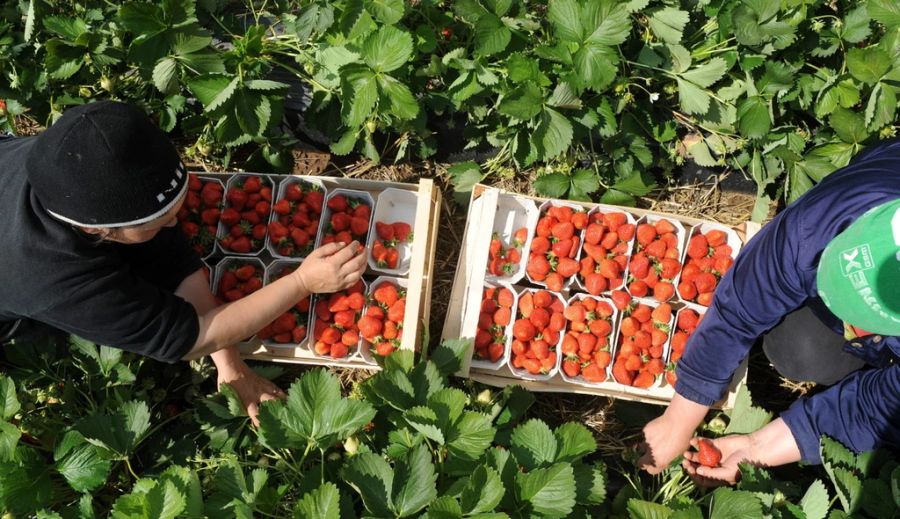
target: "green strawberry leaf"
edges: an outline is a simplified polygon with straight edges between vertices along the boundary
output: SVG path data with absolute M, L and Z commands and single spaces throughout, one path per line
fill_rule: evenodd
M 506 491 L 498 471 L 484 465 L 480 465 L 467 480 L 460 496 L 461 510 L 470 515 L 491 512 L 499 505 Z
M 559 463 L 547 467 L 517 474 L 515 483 L 518 497 L 523 501 L 530 503 L 532 509 L 535 513 L 549 516 L 564 517 L 571 513 L 574 507 L 576 494 L 574 472 L 571 464 Z
M 666 7 L 655 11 L 650 15 L 649 24 L 651 31 L 659 37 L 663 41 L 670 44 L 677 44 L 681 41 L 684 28 L 689 20 L 689 13 L 676 8 Z
M 87 442 L 78 431 L 69 431 L 63 436 L 62 440 L 58 443 L 54 452 L 54 459 L 56 463 L 56 469 L 66 480 L 73 489 L 80 492 L 88 492 L 96 489 L 105 483 L 111 467 L 110 461 L 104 458 L 100 448 Z
M 520 425 L 513 430 L 510 440 L 510 450 L 520 465 L 529 470 L 548 465 L 556 461 L 559 450 L 557 438 L 544 421 L 533 419 Z
M 367 37 L 361 48 L 361 58 L 376 72 L 390 72 L 399 68 L 409 61 L 413 51 L 413 41 L 411 35 L 407 32 L 392 26 L 385 25 Z

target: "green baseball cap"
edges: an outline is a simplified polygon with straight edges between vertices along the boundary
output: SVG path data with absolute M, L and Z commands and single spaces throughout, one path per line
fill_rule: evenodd
M 849 324 L 874 333 L 900 337 L 900 200 L 894 200 L 871 209 L 862 215 L 846 229 L 831 240 L 822 253 L 817 270 L 817 286 L 819 294 L 827 306 L 835 315 Z

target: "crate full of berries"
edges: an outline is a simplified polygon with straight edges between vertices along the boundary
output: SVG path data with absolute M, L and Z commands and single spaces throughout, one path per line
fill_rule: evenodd
M 759 228 L 748 223 L 734 227 L 697 219 L 630 207 L 530 197 L 477 184 L 470 201 L 469 214 L 442 337 L 472 338 L 472 358 L 459 373 L 484 383 L 500 386 L 519 384 L 531 390 L 594 394 L 658 404 L 667 403 L 674 395 L 677 362 L 690 347 L 690 337 L 698 327 L 721 279 L 733 264 L 741 247 Z M 737 389 L 746 379 L 746 362 L 736 375 L 730 393 L 720 406 L 732 406 Z
M 179 216 L 184 231 L 194 231 L 194 224 L 200 227 L 192 237 L 207 233 L 203 240 L 195 240 L 206 264 L 211 265 L 211 288 L 220 303 L 234 302 L 297 270 L 315 248 L 332 243 L 356 243 L 360 254 L 366 254 L 368 268 L 360 281 L 335 294 L 316 294 L 295 303 L 240 346 L 247 358 L 268 361 L 377 369 L 384 358 L 399 350 L 420 350 L 426 335 L 422 323 L 429 322 L 431 286 L 441 198 L 431 179 L 412 184 L 332 177 L 238 173 L 206 173 L 192 176 L 189 193 L 190 203 Z M 214 245 L 209 253 L 199 247 Z

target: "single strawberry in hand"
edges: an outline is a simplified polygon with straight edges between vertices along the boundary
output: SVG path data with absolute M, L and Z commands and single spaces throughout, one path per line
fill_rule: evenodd
M 698 448 L 697 461 L 704 466 L 713 468 L 719 466 L 722 457 L 721 453 L 711 440 L 704 438 L 700 438 L 698 441 Z

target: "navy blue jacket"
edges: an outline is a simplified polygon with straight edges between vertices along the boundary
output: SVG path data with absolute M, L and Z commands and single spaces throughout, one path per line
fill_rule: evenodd
M 723 278 L 705 318 L 690 339 L 683 358 L 678 364 L 676 392 L 689 400 L 710 406 L 723 396 L 734 372 L 759 337 L 779 323 L 784 316 L 808 303 L 821 303 L 816 289 L 816 272 L 821 253 L 829 241 L 869 209 L 900 197 L 900 140 L 869 148 L 846 167 L 830 175 L 768 223 L 741 251 L 732 268 Z M 864 359 L 872 368 L 855 372 L 825 391 L 809 398 L 800 399 L 781 415 L 793 434 L 805 461 L 819 463 L 819 437 L 826 434 L 857 451 L 870 450 L 882 445 L 897 447 L 900 443 L 900 364 L 894 361 L 900 354 L 900 338 L 873 335 L 845 344 L 844 349 Z M 817 312 L 824 323 L 843 336 L 843 324 L 834 314 Z

